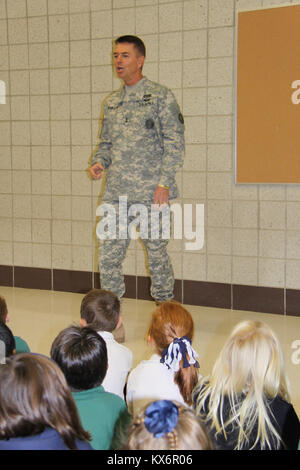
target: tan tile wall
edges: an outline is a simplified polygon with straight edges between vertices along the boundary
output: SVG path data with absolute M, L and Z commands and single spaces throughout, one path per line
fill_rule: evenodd
M 0 104 L 0 264 L 89 271 L 97 269 L 95 230 L 95 213 L 102 184 L 90 182 L 86 172 L 88 162 L 97 144 L 101 103 L 105 96 L 120 85 L 111 68 L 111 39 L 121 34 L 138 34 L 144 39 L 147 47 L 147 59 L 144 71 L 148 78 L 164 84 L 173 90 L 184 113 L 186 126 L 186 155 L 183 169 L 176 175 L 181 194 L 178 203 L 205 204 L 205 241 L 202 251 L 185 251 L 184 240 L 171 240 L 169 247 L 176 278 L 183 279 L 300 289 L 300 188 L 292 185 L 251 185 L 235 186 L 234 181 L 234 112 L 235 34 L 236 10 L 299 3 L 299 1 L 245 0 L 0 0 L 0 79 L 6 83 L 6 105 Z M 147 275 L 143 246 L 132 240 L 124 267 L 126 274 Z

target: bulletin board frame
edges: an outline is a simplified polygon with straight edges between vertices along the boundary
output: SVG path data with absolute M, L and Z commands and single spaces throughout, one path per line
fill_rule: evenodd
M 253 184 L 262 183 L 296 184 L 300 183 L 300 5 L 287 5 L 237 12 L 236 25 L 236 67 L 235 138 L 235 183 Z

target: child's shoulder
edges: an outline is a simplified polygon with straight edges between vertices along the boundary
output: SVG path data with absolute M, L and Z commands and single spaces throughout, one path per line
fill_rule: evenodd
M 26 341 L 20 337 L 18 336 L 14 336 L 16 347 L 16 353 L 31 352 L 29 347 Z
M 125 353 L 132 355 L 132 353 L 131 349 L 130 349 L 126 346 L 123 344 L 119 344 L 121 343 L 116 342 L 118 346 L 119 350 Z
M 126 346 L 117 342 L 114 338 L 112 334 L 112 333 L 104 331 L 98 331 L 97 333 L 103 338 L 106 344 L 108 352 L 109 357 L 114 357 L 115 360 L 120 358 L 121 363 L 124 365 L 124 360 L 131 369 L 132 364 L 133 356 L 133 355 L 132 351 Z
M 111 341 L 107 341 L 107 337 L 106 339 L 104 334 L 103 336 L 104 340 L 105 340 L 108 347 L 110 347 L 110 345 L 117 351 L 121 354 L 124 354 L 128 356 L 132 356 L 132 351 L 128 347 L 123 344 L 120 343 L 113 338 L 111 338 Z
M 114 393 L 107 391 L 104 388 L 104 395 L 106 402 L 111 404 L 115 407 L 119 409 L 124 409 L 126 408 L 126 404 L 124 400 L 121 397 Z
M 164 371 L 165 368 L 167 370 L 161 362 L 160 364 L 160 358 L 158 355 L 154 354 L 149 359 L 145 359 L 139 362 L 132 371 L 131 373 L 142 373 L 144 370 L 145 374 L 146 372 L 153 369 L 155 370 Z

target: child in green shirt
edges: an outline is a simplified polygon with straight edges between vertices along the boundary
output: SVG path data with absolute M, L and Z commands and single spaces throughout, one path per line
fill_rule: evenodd
M 106 392 L 102 385 L 108 366 L 106 342 L 93 329 L 86 327 L 72 326 L 63 330 L 54 341 L 51 348 L 51 357 L 61 368 L 70 387 L 77 406 L 83 427 L 91 434 L 92 438 L 91 444 L 94 449 L 98 450 L 117 449 L 120 444 L 121 434 L 125 433 L 131 419 L 124 401 L 118 396 L 112 393 Z

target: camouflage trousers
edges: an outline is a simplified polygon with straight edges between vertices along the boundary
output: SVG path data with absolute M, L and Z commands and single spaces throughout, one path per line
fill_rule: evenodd
M 99 244 L 99 267 L 101 288 L 114 292 L 121 299 L 125 292 L 125 285 L 122 265 L 131 239 L 128 235 L 128 227 L 135 225 L 146 250 L 148 259 L 148 266 L 151 279 L 151 296 L 156 300 L 161 301 L 173 298 L 174 280 L 173 268 L 167 251 L 168 239 L 161 238 L 162 230 L 162 219 L 161 215 L 155 223 L 150 217 L 145 217 L 142 213 L 131 215 L 126 213 L 125 217 L 120 216 L 118 203 L 112 203 L 116 213 L 110 217 L 115 217 L 115 222 L 111 224 L 112 229 L 106 226 L 106 238 L 99 237 L 99 232 L 97 226 L 97 233 Z M 147 214 L 151 214 L 151 204 L 146 204 L 142 206 L 147 208 Z M 153 237 L 153 230 L 160 237 Z M 109 225 L 109 216 L 106 215 L 107 225 Z

